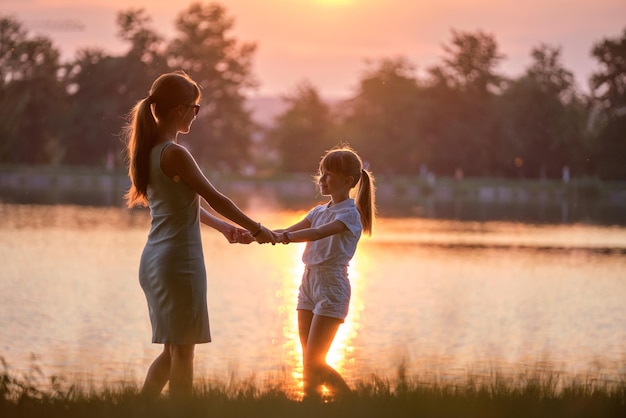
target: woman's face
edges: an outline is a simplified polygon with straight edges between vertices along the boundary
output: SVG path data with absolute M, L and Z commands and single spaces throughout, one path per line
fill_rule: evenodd
M 192 104 L 182 105 L 181 111 L 181 117 L 180 121 L 179 132 L 185 134 L 189 132 L 192 124 L 194 120 L 195 120 L 200 108 L 200 105 L 196 103 L 190 103 Z

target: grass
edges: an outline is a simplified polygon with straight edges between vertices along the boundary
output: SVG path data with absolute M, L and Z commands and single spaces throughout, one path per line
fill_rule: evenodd
M 11 373 L 3 360 L 4 370 L 0 375 L 0 418 L 23 417 L 69 418 L 76 417 L 120 418 L 133 417 L 226 417 L 230 418 L 247 417 L 326 417 L 426 417 L 431 418 L 560 417 L 626 417 L 626 380 L 610 381 L 595 377 L 567 377 L 550 368 L 540 367 L 519 371 L 513 376 L 496 371 L 483 375 L 469 375 L 461 380 L 447 381 L 437 378 L 409 377 L 404 366 L 399 366 L 393 379 L 374 376 L 356 382 L 353 396 L 344 399 L 322 403 L 304 403 L 298 400 L 294 389 L 283 381 L 257 383 L 254 379 L 238 380 L 233 376 L 225 381 L 197 380 L 193 398 L 179 404 L 166 396 L 150 401 L 139 397 L 139 388 L 135 384 L 121 383 L 95 389 L 93 385 L 67 382 L 57 377 L 50 378 L 48 383 L 42 384 L 42 373 L 35 368 L 27 374 L 18 376 Z

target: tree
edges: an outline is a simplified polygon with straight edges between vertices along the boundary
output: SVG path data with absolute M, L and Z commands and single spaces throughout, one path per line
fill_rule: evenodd
M 28 33 L 16 19 L 0 15 L 0 134 L 2 138 L 0 149 L 0 161 L 16 163 L 48 163 L 57 161 L 60 157 L 59 134 L 61 126 L 58 116 L 64 107 L 64 89 L 57 77 L 60 67 L 59 59 L 60 54 L 49 38 L 41 36 L 30 37 Z
M 151 20 L 143 9 L 129 9 L 118 14 L 117 19 L 119 29 L 118 36 L 130 44 L 128 52 L 124 56 L 113 57 L 98 49 L 88 48 L 78 51 L 75 61 L 67 65 L 66 78 L 71 107 L 67 117 L 67 150 L 66 163 L 73 164 L 103 165 L 112 155 L 121 164 L 123 146 L 118 135 L 125 123 L 124 116 L 136 101 L 146 96 L 151 82 L 161 73 L 167 71 L 166 58 L 163 53 L 164 45 L 162 37 L 150 28 Z
M 593 98 L 598 110 L 597 133 L 596 145 L 597 149 L 597 160 L 603 163 L 596 165 L 601 178 L 616 180 L 626 180 L 626 166 L 623 161 L 626 154 L 626 28 L 620 38 L 607 38 L 595 44 L 592 49 L 592 56 L 598 60 L 600 69 L 592 75 L 591 83 Z
M 343 137 L 355 147 L 377 172 L 392 174 L 413 174 L 418 172 L 420 163 L 426 159 L 427 150 L 423 145 L 423 138 L 419 129 L 420 112 L 423 105 L 419 100 L 417 83 L 412 65 L 405 58 L 391 58 L 369 63 L 369 67 L 361 80 L 356 96 L 346 103 L 347 110 L 344 116 Z
M 163 49 L 164 49 L 164 41 L 163 37 L 151 28 L 152 19 L 146 14 L 145 9 L 130 9 L 118 13 L 116 20 L 119 29 L 118 34 L 119 38 L 130 43 L 130 48 L 126 57 L 133 57 L 132 63 L 141 63 L 146 66 L 141 69 L 150 72 L 146 76 L 147 79 L 151 80 L 167 69 L 167 64 Z
M 460 168 L 468 176 L 478 176 L 491 175 L 496 172 L 497 158 L 500 148 L 500 136 L 494 110 L 496 94 L 500 93 L 505 85 L 505 79 L 496 72 L 496 67 L 504 57 L 498 50 L 497 43 L 493 36 L 480 31 L 474 33 L 453 31 L 451 43 L 443 47 L 446 54 L 441 65 L 437 65 L 429 69 L 430 78 L 426 84 L 425 96 L 429 104 L 424 124 L 425 134 L 432 148 L 432 163 L 433 171 L 446 175 L 451 175 Z
M 626 28 L 620 38 L 607 38 L 595 44 L 592 49 L 592 56 L 599 61 L 600 69 L 592 75 L 591 84 L 596 102 L 604 108 L 608 112 L 610 116 L 620 116 L 625 112 L 626 106 Z
M 124 75 L 121 64 L 122 58 L 109 56 L 102 49 L 86 48 L 77 52 L 75 60 L 68 67 L 68 77 L 70 110 L 67 115 L 66 146 L 66 154 L 65 163 L 79 165 L 103 165 L 109 153 L 119 153 L 121 146 L 118 135 L 123 123 L 123 115 L 130 109 L 130 105 L 122 106 L 120 98 L 124 84 L 120 82 Z
M 239 42 L 228 34 L 233 27 L 235 21 L 228 16 L 225 7 L 215 3 L 204 5 L 200 3 L 193 3 L 186 10 L 179 14 L 175 24 L 179 35 L 169 44 L 168 55 L 170 67 L 186 71 L 203 89 L 202 106 L 193 130 L 186 138 L 195 151 L 202 163 L 216 165 L 223 169 L 239 169 L 250 161 L 250 139 L 254 126 L 249 112 L 245 107 L 245 92 L 257 85 L 251 74 L 252 60 L 257 44 Z
M 452 88 L 467 92 L 472 92 L 482 95 L 499 92 L 503 84 L 504 79 L 494 71 L 505 56 L 499 52 L 497 42 L 493 36 L 482 31 L 470 32 L 463 32 L 452 30 L 452 39 L 449 45 L 443 45 L 444 52 L 448 55 L 444 58 L 443 72 Z
M 498 112 L 502 121 L 504 142 L 500 156 L 500 162 L 503 172 L 511 176 L 560 178 L 564 166 L 576 169 L 579 174 L 584 170 L 584 155 L 585 107 L 575 88 L 573 72 L 565 69 L 561 62 L 561 49 L 544 44 L 532 49 L 531 56 L 533 60 L 523 76 L 513 81 L 499 101 Z
M 320 97 L 316 89 L 308 82 L 302 82 L 297 86 L 292 94 L 283 98 L 288 104 L 288 108 L 277 118 L 275 126 L 266 134 L 267 142 L 278 152 L 281 169 L 288 172 L 305 172 L 309 173 L 315 170 L 323 153 L 339 142 L 332 134 L 333 126 L 329 106 Z

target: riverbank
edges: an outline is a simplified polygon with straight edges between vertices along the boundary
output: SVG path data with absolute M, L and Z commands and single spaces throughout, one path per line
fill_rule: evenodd
M 433 218 L 440 217 L 470 220 L 487 220 L 493 218 L 510 218 L 527 219 L 532 222 L 577 222 L 584 221 L 626 224 L 626 217 L 621 218 L 626 211 L 626 182 L 602 182 L 596 179 L 542 180 L 485 178 L 438 178 L 429 175 L 418 177 L 377 177 L 377 197 L 381 214 L 393 216 L 397 214 Z M 122 198 L 130 183 L 125 170 L 87 167 L 51 166 L 5 166 L 0 166 L 0 196 L 3 203 L 27 203 L 50 204 L 63 203 L 102 206 L 122 206 Z M 212 182 L 222 191 L 244 206 L 251 196 L 259 196 L 281 207 L 300 209 L 307 208 L 320 199 L 315 191 L 312 175 L 237 176 L 206 173 Z
M 116 386 L 95 390 L 53 378 L 45 390 L 37 387 L 33 376 L 18 378 L 7 373 L 5 363 L 5 372 L 0 375 L 0 415 L 5 418 L 39 416 L 50 418 L 98 416 L 103 418 L 150 417 L 251 417 L 362 417 L 450 417 L 477 418 L 489 417 L 582 418 L 623 417 L 626 412 L 626 381 L 610 382 L 588 375 L 567 380 L 556 371 L 539 365 L 535 370 L 521 371 L 513 379 L 495 371 L 487 376 L 469 376 L 465 382 L 450 382 L 407 376 L 403 366 L 398 367 L 396 378 L 392 381 L 374 376 L 367 380 L 358 382 L 351 397 L 339 400 L 328 399 L 324 402 L 301 402 L 291 388 L 280 382 L 267 382 L 261 386 L 252 379 L 239 381 L 234 378 L 227 382 L 201 380 L 196 383 L 193 398 L 183 403 L 176 403 L 164 395 L 160 399 L 149 401 L 140 397 L 137 385 L 120 383 Z

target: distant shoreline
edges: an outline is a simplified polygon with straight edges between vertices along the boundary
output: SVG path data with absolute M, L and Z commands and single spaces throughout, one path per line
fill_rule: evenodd
M 397 176 L 389 177 L 379 175 L 376 182 L 379 213 L 387 215 L 458 218 L 468 220 L 519 217 L 521 221 L 566 223 L 584 221 L 626 225 L 626 182 L 603 182 L 594 178 L 559 180 L 544 180 L 489 178 L 469 178 L 457 179 L 450 177 L 436 178 L 432 175 L 408 177 Z M 93 167 L 0 165 L 0 203 L 79 204 L 101 206 L 123 206 L 122 198 L 130 184 L 126 170 Z M 219 189 L 239 202 L 246 202 L 253 196 L 276 201 L 279 206 L 301 210 L 325 199 L 316 193 L 312 175 L 282 173 L 251 176 L 207 172 L 207 176 Z
M 437 200 L 464 199 L 470 200 L 510 202 L 515 201 L 557 201 L 577 199 L 606 199 L 615 204 L 626 204 L 626 182 L 604 182 L 594 178 L 572 179 L 567 181 L 547 179 L 472 178 L 456 179 L 451 177 L 407 176 L 396 176 L 389 178 L 378 175 L 377 180 L 377 197 L 383 199 L 416 199 L 433 197 Z M 0 190 L 22 189 L 45 190 L 50 188 L 101 191 L 119 190 L 124 191 L 130 185 L 126 169 L 112 169 L 93 167 L 70 166 L 0 165 Z M 313 176 L 305 174 L 278 173 L 273 175 L 261 174 L 255 176 L 214 173 L 208 173 L 208 177 L 217 185 L 226 189 L 236 189 L 240 190 L 273 187 L 280 191 L 302 197 L 310 197 L 313 186 Z

